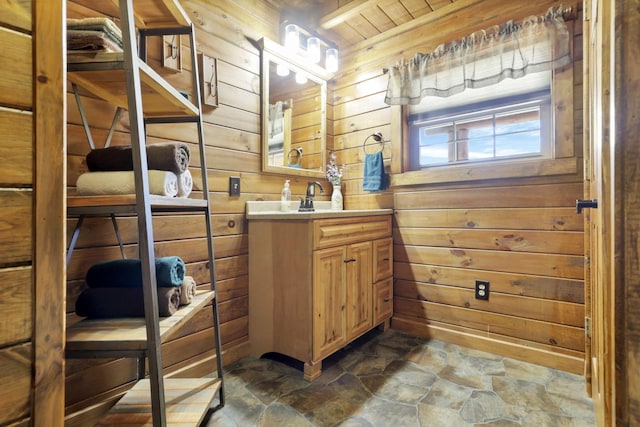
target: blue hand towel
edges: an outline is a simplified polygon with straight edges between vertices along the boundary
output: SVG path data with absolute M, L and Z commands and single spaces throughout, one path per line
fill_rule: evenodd
M 138 259 L 120 259 L 101 262 L 92 265 L 87 272 L 86 281 L 88 287 L 93 288 L 113 287 L 120 288 L 142 287 L 142 272 L 141 261 Z M 169 256 L 155 259 L 156 271 L 156 279 L 158 287 L 165 287 L 180 286 L 184 280 L 185 272 L 185 265 L 182 259 L 177 256 Z
M 365 155 L 364 169 L 363 190 L 368 191 L 383 191 L 386 187 L 386 176 L 384 170 L 383 156 L 381 151 L 379 152 Z

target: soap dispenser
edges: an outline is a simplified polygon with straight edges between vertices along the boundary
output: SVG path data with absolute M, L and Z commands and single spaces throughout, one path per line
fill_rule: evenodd
M 290 210 L 291 197 L 290 182 L 289 180 L 285 180 L 284 186 L 281 193 L 281 201 L 280 210 L 285 212 Z

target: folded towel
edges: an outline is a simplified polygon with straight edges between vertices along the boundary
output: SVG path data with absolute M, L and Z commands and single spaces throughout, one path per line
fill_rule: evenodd
M 68 31 L 81 30 L 99 31 L 103 33 L 112 40 L 122 47 L 122 35 L 121 30 L 115 22 L 108 18 L 104 17 L 90 17 L 78 19 L 67 18 L 67 27 Z
M 177 196 L 181 198 L 187 198 L 190 194 L 193 188 L 193 182 L 192 175 L 188 169 L 179 175 L 178 176 L 178 191 Z
M 184 280 L 181 286 L 180 301 L 180 305 L 185 305 L 190 304 L 197 291 L 197 284 L 192 276 L 185 276 Z
M 79 176 L 76 184 L 78 195 L 106 195 L 129 194 L 135 194 L 135 180 L 133 171 L 115 171 L 113 172 L 88 172 Z M 178 195 L 178 178 L 173 172 L 161 170 L 149 170 L 148 174 L 150 194 L 172 197 Z
M 100 31 L 82 30 L 67 30 L 67 48 L 70 53 L 79 51 L 84 52 L 95 52 L 99 51 L 112 52 L 122 52 L 122 43 L 115 41 L 104 33 Z
M 190 157 L 190 150 L 187 144 L 179 142 L 169 142 L 165 143 L 150 144 L 146 146 L 148 170 L 160 170 L 171 171 L 177 175 L 184 172 L 188 168 Z M 132 146 L 128 145 L 126 146 L 116 146 L 92 150 L 86 157 L 87 165 L 90 171 L 128 171 L 133 170 Z
M 386 175 L 384 169 L 384 165 L 382 151 L 379 152 L 365 155 L 364 169 L 363 190 L 368 191 L 381 191 L 385 189 L 387 184 Z
M 81 293 L 76 301 L 76 314 L 80 316 L 93 318 L 144 317 L 144 298 L 142 288 L 88 288 Z M 180 295 L 181 291 L 180 287 L 162 287 L 157 288 L 158 310 L 159 317 L 167 317 L 175 313 L 180 304 Z
M 86 277 L 86 283 L 91 288 L 101 288 L 105 287 L 122 288 L 138 288 L 142 287 L 142 276 L 141 261 L 138 259 L 119 259 L 96 263 L 89 268 Z M 179 287 L 184 281 L 186 267 L 183 260 L 177 256 L 155 258 L 156 275 L 157 287 Z

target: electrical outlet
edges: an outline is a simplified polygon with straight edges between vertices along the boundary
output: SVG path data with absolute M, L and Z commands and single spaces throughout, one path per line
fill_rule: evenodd
M 475 297 L 476 299 L 487 300 L 489 299 L 489 283 L 488 281 L 476 280 L 475 287 Z
M 232 196 L 239 196 L 240 194 L 240 177 L 236 177 L 232 176 L 229 179 L 229 195 Z

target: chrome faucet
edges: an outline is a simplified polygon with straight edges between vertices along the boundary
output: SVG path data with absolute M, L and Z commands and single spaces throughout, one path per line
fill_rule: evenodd
M 315 190 L 316 184 L 320 190 L 320 194 L 324 194 L 324 190 L 321 184 L 317 181 L 312 181 L 314 182 L 309 182 L 307 187 L 306 194 L 306 198 L 301 200 L 299 211 L 302 212 L 311 212 L 315 210 L 313 202 L 315 195 Z

